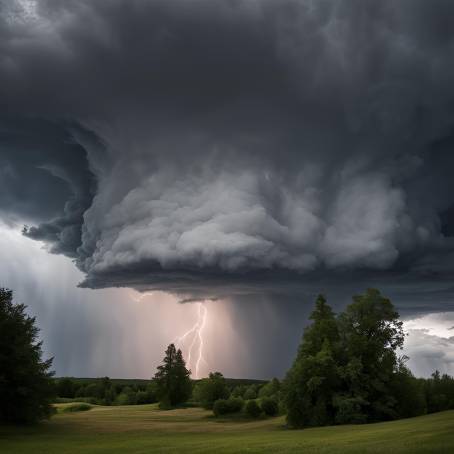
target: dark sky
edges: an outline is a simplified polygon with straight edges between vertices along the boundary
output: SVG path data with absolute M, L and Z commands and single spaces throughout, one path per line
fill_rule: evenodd
M 450 20 L 454 15 L 454 2 L 447 0 L 253 1 L 230 0 L 102 1 L 0 1 L 0 213 L 3 223 L 13 229 L 26 223 L 25 236 L 45 243 L 50 252 L 70 257 L 82 273 L 82 287 L 93 289 L 119 287 L 170 292 L 181 300 L 207 298 L 230 301 L 239 321 L 261 300 L 276 308 L 282 331 L 296 313 L 319 292 L 326 292 L 336 307 L 343 307 L 351 294 L 374 285 L 393 298 L 403 316 L 454 311 L 454 83 L 454 30 Z M 260 328 L 253 324 L 250 337 Z

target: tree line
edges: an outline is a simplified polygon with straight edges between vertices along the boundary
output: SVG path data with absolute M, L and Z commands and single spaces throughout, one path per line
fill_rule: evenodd
M 398 314 L 390 300 L 382 296 L 378 290 L 370 289 L 363 294 L 353 297 L 353 302 L 341 313 L 336 315 L 321 294 L 317 299 L 310 318 L 311 323 L 305 330 L 294 362 L 282 381 L 275 378 L 268 382 L 242 383 L 225 379 L 220 372 L 213 372 L 201 380 L 191 380 L 182 352 L 172 344 L 168 346 L 164 358 L 150 382 L 134 381 L 126 383 L 104 378 L 87 381 L 68 378 L 54 379 L 50 370 L 52 360 L 42 361 L 41 342 L 37 342 L 38 330 L 35 319 L 26 315 L 24 304 L 13 304 L 11 290 L 0 289 L 0 422 L 32 422 L 52 416 L 54 401 L 80 401 L 101 405 L 137 405 L 159 402 L 160 409 L 168 409 L 180 406 L 199 406 L 211 410 L 216 417 L 239 416 L 254 418 L 286 414 L 287 426 L 294 428 L 336 424 L 375 422 L 415 416 L 454 408 L 454 378 L 436 371 L 429 379 L 415 378 L 406 365 L 407 357 L 397 355 L 404 342 L 403 326 Z

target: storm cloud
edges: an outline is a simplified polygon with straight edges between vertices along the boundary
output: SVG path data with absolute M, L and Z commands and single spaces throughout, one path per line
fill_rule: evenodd
M 120 286 L 171 291 L 185 297 L 238 297 L 259 292 L 301 294 L 340 288 L 347 292 L 363 285 L 388 285 L 388 291 L 418 310 L 435 294 L 447 295 L 436 300 L 452 304 L 452 267 L 454 263 L 454 151 L 454 34 L 449 19 L 454 13 L 454 5 L 448 1 L 263 1 L 45 1 L 0 2 L 0 74 L 2 191 L 0 210 L 12 219 L 25 219 L 32 225 L 23 232 L 29 237 L 48 242 L 52 251 L 72 257 L 85 276 L 81 285 L 94 288 Z M 42 194 L 29 189 L 39 184 Z

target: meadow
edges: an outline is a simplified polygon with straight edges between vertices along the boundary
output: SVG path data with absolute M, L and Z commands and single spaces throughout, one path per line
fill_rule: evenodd
M 349 425 L 293 430 L 286 429 L 284 417 L 267 418 L 252 420 L 238 417 L 219 419 L 214 417 L 211 411 L 195 408 L 176 409 L 167 411 L 159 410 L 155 404 L 136 406 L 94 406 L 88 411 L 65 411 L 70 404 L 57 404 L 57 413 L 51 420 L 27 427 L 0 426 L 0 450 L 1 454 L 106 453 L 180 453 L 184 452 L 199 453 L 280 453 L 295 452 L 323 454 L 327 453 L 403 453 L 414 454 L 423 453 L 452 454 L 454 447 L 454 410 L 402 420 L 364 425 Z

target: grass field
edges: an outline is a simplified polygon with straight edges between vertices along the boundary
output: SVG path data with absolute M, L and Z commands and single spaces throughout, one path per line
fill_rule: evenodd
M 211 416 L 211 412 L 196 408 L 161 411 L 155 405 L 106 407 L 94 406 L 90 411 L 76 412 L 62 412 L 65 404 L 61 404 L 57 415 L 47 422 L 35 427 L 20 428 L 14 427 L 0 427 L 0 453 L 48 454 L 83 453 L 182 453 L 187 452 L 220 454 L 225 453 L 344 453 L 407 453 L 412 454 L 423 453 L 454 454 L 454 410 L 400 421 L 367 425 L 326 427 L 293 431 L 285 429 L 283 417 L 254 421 L 242 420 L 218 420 Z

